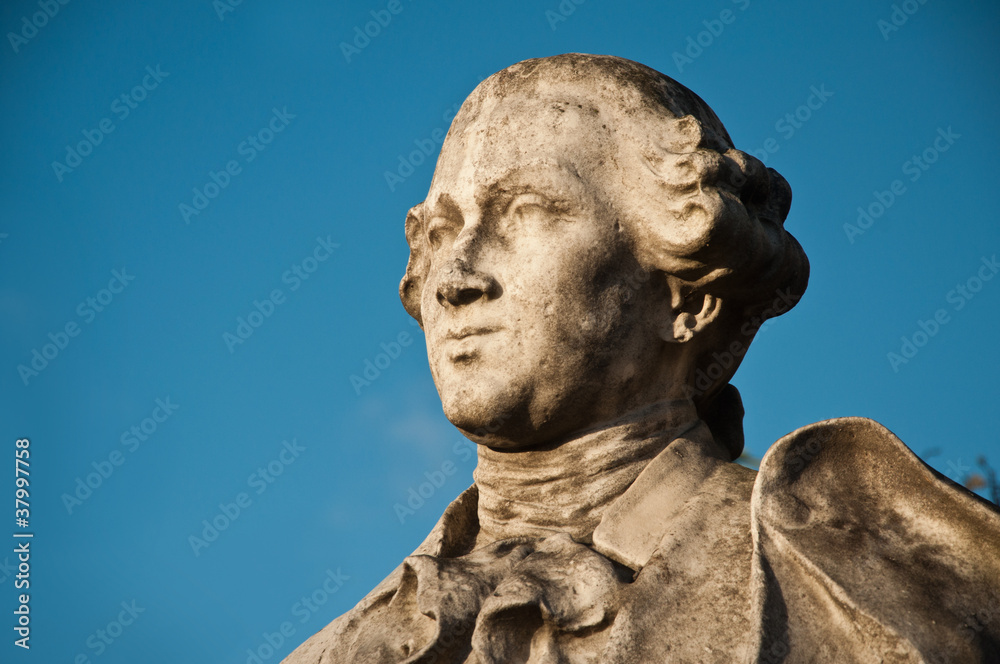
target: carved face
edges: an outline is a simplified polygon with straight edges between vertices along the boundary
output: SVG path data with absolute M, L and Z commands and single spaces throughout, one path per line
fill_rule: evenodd
M 664 396 L 647 393 L 660 362 L 663 343 L 658 336 L 655 311 L 670 300 L 664 284 L 640 268 L 622 233 L 616 210 L 624 191 L 608 184 L 620 179 L 608 165 L 614 149 L 609 122 L 598 109 L 581 105 L 512 98 L 471 120 L 445 142 L 422 214 L 430 252 L 430 264 L 420 303 L 431 369 L 448 418 L 475 440 L 496 447 L 523 447 L 551 441 L 616 417 Z M 473 431 L 490 426 L 491 435 L 473 435 Z

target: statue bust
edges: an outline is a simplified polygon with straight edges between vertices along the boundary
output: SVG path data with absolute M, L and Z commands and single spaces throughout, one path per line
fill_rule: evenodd
M 700 97 L 661 73 L 619 57 L 567 54 L 517 63 L 483 81 L 463 104 L 444 141 L 427 198 L 410 210 L 404 225 L 411 255 L 399 290 L 404 306 L 425 330 L 430 366 L 447 418 L 479 447 L 475 483 L 451 504 L 422 545 L 360 603 L 303 644 L 284 661 L 295 664 L 346 662 L 536 663 L 551 662 L 1000 662 L 1000 510 L 925 466 L 890 432 L 870 419 L 842 418 L 804 427 L 775 442 L 756 472 L 733 462 L 743 449 L 742 403 L 730 380 L 762 322 L 792 308 L 806 290 L 809 261 L 783 225 L 791 203 L 791 188 L 778 173 L 735 147 L 721 122 Z

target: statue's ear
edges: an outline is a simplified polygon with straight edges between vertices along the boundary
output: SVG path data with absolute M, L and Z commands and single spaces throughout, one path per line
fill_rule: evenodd
M 712 294 L 693 287 L 689 284 L 669 275 L 668 280 L 671 293 L 671 303 L 669 309 L 664 309 L 664 316 L 660 326 L 660 336 L 665 341 L 673 343 L 683 343 L 688 342 L 717 319 L 720 312 L 720 300 Z

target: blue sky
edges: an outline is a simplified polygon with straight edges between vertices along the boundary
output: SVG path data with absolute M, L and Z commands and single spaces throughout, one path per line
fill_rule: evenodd
M 811 284 L 800 306 L 763 329 L 734 380 L 744 396 L 748 450 L 759 456 L 779 437 L 810 422 L 848 414 L 875 417 L 953 478 L 981 453 L 1000 466 L 998 395 L 1000 279 L 993 279 L 1000 241 L 995 205 L 1000 6 L 966 1 L 798 3 L 752 0 L 656 3 L 555 0 L 516 3 L 324 2 L 72 2 L 16 0 L 0 8 L 3 124 L 0 242 L 0 406 L 5 464 L 14 465 L 15 439 L 31 439 L 31 652 L 16 648 L 8 625 L 0 649 L 3 661 L 46 662 L 273 662 L 355 603 L 420 542 L 449 501 L 469 484 L 475 456 L 443 416 L 427 366 L 422 333 L 409 321 L 395 293 L 407 258 L 402 219 L 427 191 L 438 140 L 461 101 L 483 77 L 523 59 L 571 51 L 614 54 L 648 64 L 692 88 L 715 109 L 740 149 L 752 151 L 787 177 L 795 196 L 787 226 L 812 260 Z M 0 563 L 0 608 L 15 610 L 13 512 Z M 411 515 L 398 510 L 423 484 L 425 497 Z M 10 473 L 0 491 L 14 496 Z

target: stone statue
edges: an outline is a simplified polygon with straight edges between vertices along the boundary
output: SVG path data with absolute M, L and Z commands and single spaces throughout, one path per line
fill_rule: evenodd
M 778 173 L 735 147 L 719 119 L 697 95 L 652 69 L 619 57 L 569 54 L 520 62 L 484 80 L 464 102 L 444 142 L 427 198 L 408 213 L 405 228 L 411 256 L 399 290 L 404 306 L 426 332 L 429 362 L 446 416 L 479 447 L 475 483 L 450 505 L 423 544 L 357 606 L 312 637 L 284 661 L 291 664 L 374 663 L 656 663 L 1000 662 L 1000 510 L 928 468 L 883 426 L 864 418 L 841 418 L 804 427 L 774 443 L 756 472 L 734 463 L 743 448 L 741 400 L 729 382 L 761 323 L 794 307 L 808 284 L 807 256 L 783 226 L 791 201 L 790 187 Z

